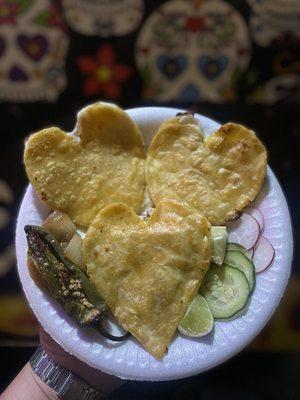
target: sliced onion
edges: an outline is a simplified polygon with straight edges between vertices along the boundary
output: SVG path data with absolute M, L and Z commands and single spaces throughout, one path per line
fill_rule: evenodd
M 100 325 L 98 325 L 97 328 L 99 332 L 100 333 L 107 339 L 108 339 L 112 341 L 121 342 L 127 340 L 131 335 L 131 333 L 130 332 L 126 332 L 125 334 L 121 336 L 117 336 L 110 333 L 104 328 Z
M 51 233 L 58 242 L 69 242 L 73 236 L 76 230 L 76 226 L 68 215 L 59 211 L 53 211 L 44 222 L 43 225 L 44 228 Z
M 124 331 L 122 327 L 116 323 L 115 319 L 111 316 L 107 319 L 108 315 L 106 314 L 102 314 L 103 316 L 106 315 L 106 317 L 101 319 L 100 320 L 97 324 L 96 327 L 99 332 L 100 333 L 106 338 L 110 340 L 120 342 L 126 340 L 132 335 L 128 332 Z
M 82 248 L 83 242 L 81 236 L 77 233 L 75 233 L 65 250 L 64 253 L 65 257 L 69 259 L 69 260 L 82 268 L 83 268 L 83 263 Z

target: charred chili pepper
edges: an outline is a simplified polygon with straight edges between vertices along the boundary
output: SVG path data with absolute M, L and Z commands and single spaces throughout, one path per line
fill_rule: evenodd
M 26 225 L 25 230 L 29 247 L 28 252 L 39 272 L 42 276 L 50 293 L 55 300 L 62 305 L 65 310 L 70 316 L 74 317 L 81 326 L 88 325 L 99 320 L 102 311 L 106 309 L 104 301 L 80 268 L 65 259 L 61 247 L 51 234 L 39 227 Z
M 38 226 L 25 225 L 25 231 L 28 243 L 28 253 L 38 271 L 41 275 L 51 295 L 65 310 L 69 315 L 75 319 L 80 326 L 93 325 L 102 335 L 111 340 L 120 341 L 127 339 L 130 335 L 129 332 L 121 336 L 115 336 L 105 330 L 102 326 L 102 322 L 105 315 L 103 311 L 108 310 L 104 300 L 85 274 L 80 267 L 66 259 L 63 253 L 63 249 L 51 233 Z

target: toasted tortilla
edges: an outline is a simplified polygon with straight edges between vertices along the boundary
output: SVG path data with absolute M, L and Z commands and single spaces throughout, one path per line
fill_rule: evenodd
M 212 225 L 222 225 L 234 217 L 256 197 L 263 183 L 266 172 L 267 160 L 267 153 L 265 148 L 253 131 L 235 123 L 227 123 L 210 136 L 204 139 L 200 128 L 192 124 L 187 124 L 180 116 L 167 121 L 162 125 L 153 139 L 148 151 L 146 166 L 146 178 L 148 189 L 155 204 L 166 198 L 183 201 L 203 213 Z
M 136 212 L 140 211 L 145 184 L 144 170 L 145 166 L 145 152 L 141 134 L 136 124 L 125 112 L 116 106 L 105 103 L 97 103 L 83 109 L 78 116 L 76 135 L 71 135 L 55 127 L 40 131 L 32 135 L 26 143 L 24 159 L 27 174 L 38 196 L 45 203 L 52 209 L 63 211 L 69 215 L 75 223 L 84 226 L 88 226 L 99 210 L 109 203 L 114 202 L 122 202 L 133 208 Z
M 109 205 L 101 210 L 90 226 L 84 239 L 83 248 L 83 255 L 90 280 L 95 284 L 119 323 L 139 340 L 152 355 L 159 359 L 163 356 L 190 302 L 196 294 L 209 266 L 211 258 L 211 243 L 210 224 L 203 215 L 187 206 L 166 199 L 160 203 L 145 223 L 134 211 L 124 204 Z

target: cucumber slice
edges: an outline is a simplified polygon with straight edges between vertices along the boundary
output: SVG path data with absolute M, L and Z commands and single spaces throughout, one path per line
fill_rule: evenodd
M 211 229 L 211 238 L 212 262 L 217 263 L 215 264 L 221 265 L 223 262 L 225 256 L 226 250 L 227 236 L 227 232 L 226 227 L 220 226 L 212 226 Z
M 224 263 L 232 267 L 238 268 L 239 269 L 244 273 L 248 281 L 250 289 L 250 291 L 252 291 L 254 287 L 255 281 L 255 269 L 253 264 L 252 261 L 247 258 L 244 254 L 239 251 L 235 251 L 231 250 L 227 251 L 225 256 Z
M 250 294 L 250 290 L 248 282 L 243 272 L 236 268 L 223 264 L 222 267 L 212 263 L 207 273 L 204 281 L 200 289 L 200 292 L 206 300 L 211 310 L 214 317 L 218 319 L 225 319 L 230 318 L 245 307 Z
M 230 250 L 238 251 L 244 254 L 248 259 L 252 260 L 252 256 L 250 252 L 250 251 L 246 250 L 246 248 L 241 245 L 237 243 L 229 243 L 231 242 L 227 243 L 227 251 L 232 251 Z

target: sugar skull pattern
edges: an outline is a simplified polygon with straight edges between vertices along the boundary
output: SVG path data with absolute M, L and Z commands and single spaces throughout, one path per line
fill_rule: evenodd
M 144 12 L 144 0 L 63 0 L 64 11 L 68 23 L 72 29 L 84 35 L 97 35 L 101 37 L 118 36 L 126 35 L 136 29 L 140 23 Z
M 59 94 L 66 87 L 66 78 L 64 70 L 66 53 L 68 48 L 68 39 L 62 19 L 56 2 L 48 0 L 0 0 L 0 99 L 11 101 L 31 102 L 36 101 L 55 101 Z
M 252 11 L 249 22 L 251 34 L 254 41 L 257 44 L 262 47 L 267 47 L 271 46 L 276 47 L 284 47 L 288 45 L 299 45 L 300 41 L 300 26 L 299 22 L 300 18 L 300 4 L 299 0 L 247 0 L 252 9 Z
M 249 94 L 248 99 L 248 103 L 252 103 L 268 105 L 281 104 L 295 104 L 299 103 L 300 99 L 300 79 L 299 75 L 295 74 L 288 74 L 274 77 L 269 80 L 256 88 L 253 92 Z
M 234 7 L 221 0 L 200 1 L 192 0 L 185 1 L 177 0 L 171 0 L 161 6 L 152 13 L 145 22 L 141 30 L 137 41 L 135 53 L 137 65 L 142 76 L 144 84 L 143 98 L 165 102 L 175 100 L 191 102 L 199 100 L 213 102 L 232 101 L 236 100 L 236 82 L 239 75 L 247 68 L 251 53 L 251 47 L 247 27 L 244 20 Z

